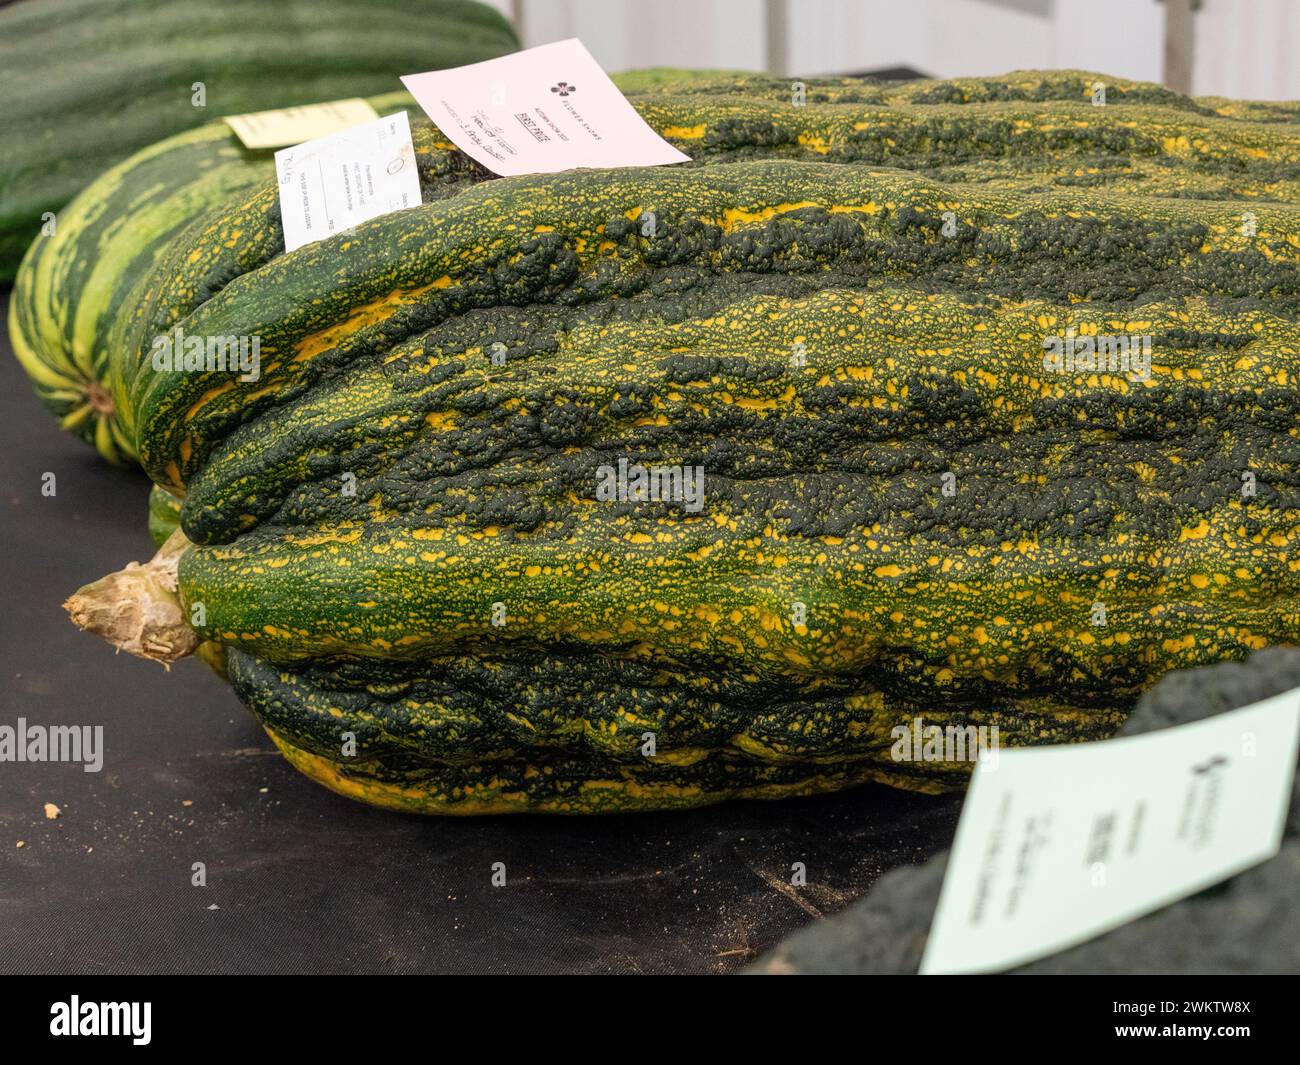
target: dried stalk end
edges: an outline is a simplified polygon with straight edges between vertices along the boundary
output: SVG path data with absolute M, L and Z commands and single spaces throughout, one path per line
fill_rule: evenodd
M 180 530 L 172 534 L 150 561 L 142 565 L 133 561 L 123 569 L 79 589 L 63 604 L 75 625 L 100 636 L 120 650 L 124 650 L 138 657 L 160 662 L 167 668 L 174 661 L 194 653 L 201 641 L 188 623 L 178 593 L 177 569 L 180 558 L 190 543 Z
M 111 393 L 98 383 L 93 381 L 86 384 L 86 400 L 96 412 L 102 415 L 109 415 L 116 409 Z

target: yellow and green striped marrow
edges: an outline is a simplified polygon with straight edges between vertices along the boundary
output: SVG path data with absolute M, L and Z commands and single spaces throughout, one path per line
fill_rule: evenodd
M 134 460 L 134 444 L 118 420 L 108 383 L 108 334 L 115 315 L 119 313 L 136 282 L 151 269 L 166 245 L 205 213 L 253 185 L 261 185 L 275 170 L 271 151 L 247 151 L 224 122 L 216 122 L 172 136 L 133 155 L 97 179 L 61 212 L 55 234 L 32 243 L 19 269 L 9 303 L 9 331 L 14 350 L 40 398 L 59 419 L 62 427 L 93 444 L 105 458 L 117 463 Z M 416 107 L 407 93 L 397 92 L 369 99 L 382 115 Z
M 203 603 L 202 636 L 227 646 L 231 682 L 296 766 L 337 790 L 384 805 L 434 812 L 605 811 L 812 792 L 871 778 L 931 790 L 959 784 L 964 766 L 891 761 L 889 729 L 920 715 L 928 722 L 998 723 L 1005 745 L 1104 737 L 1135 697 L 1165 672 L 1295 639 L 1299 630 L 1300 374 L 1300 208 L 1260 202 L 1254 234 L 1240 233 L 1237 203 L 1109 191 L 1034 193 L 935 181 L 904 170 L 762 159 L 688 168 L 576 173 L 485 182 L 260 265 L 186 313 L 187 333 L 259 335 L 264 363 L 258 382 L 153 370 L 143 355 L 152 323 L 136 322 L 116 366 L 144 466 L 156 483 L 185 494 L 180 589 L 186 608 Z M 1042 372 L 1042 338 L 1069 330 L 1152 335 L 1154 364 L 1149 382 L 1107 373 L 1055 377 Z M 708 501 L 699 515 L 665 505 L 596 503 L 595 469 L 618 460 L 704 466 Z M 959 219 L 954 238 L 941 235 L 942 211 Z M 656 734 L 657 756 L 640 754 L 644 732 Z M 653 210 L 657 235 L 645 236 L 638 221 Z
M 951 181 L 862 159 L 761 158 L 760 134 L 718 122 L 696 166 L 457 182 L 446 196 L 287 255 L 277 253 L 270 186 L 238 198 L 167 251 L 114 326 L 113 388 L 148 474 L 183 500 L 179 588 L 187 613 L 202 603 L 200 637 L 226 647 L 231 683 L 296 766 L 333 789 L 382 805 L 434 813 L 631 810 L 806 793 L 873 779 L 928 791 L 960 786 L 968 765 L 892 761 L 890 729 L 899 724 L 997 724 L 1006 746 L 1108 736 L 1140 693 L 1166 672 L 1294 640 L 1300 630 L 1300 325 L 1300 208 L 1285 198 L 1148 195 L 1145 181 L 1078 188 L 1042 178 L 1076 164 L 1052 137 L 1025 155 L 1030 182 Z M 146 357 L 151 336 L 177 322 L 190 334 L 258 335 L 261 379 L 154 371 Z M 595 500 L 596 468 L 619 460 L 705 467 L 705 509 Z M 1151 335 L 1152 377 L 1043 372 L 1043 338 L 1068 333 Z M 1281 121 L 1262 129 L 1188 112 L 1222 126 L 1236 172 L 1274 164 L 1295 149 Z M 426 172 L 452 165 L 431 129 L 416 123 L 417 151 Z M 1163 150 L 1153 152 L 1195 185 L 1216 165 Z M 788 121 L 821 123 L 810 156 L 834 156 L 824 117 L 804 111 Z M 242 261 L 225 248 L 235 230 L 251 235 Z
M 1103 76 L 1084 72 L 1021 72 L 1000 78 L 881 85 L 859 79 L 808 79 L 806 107 L 790 101 L 790 81 L 757 76 L 655 70 L 620 74 L 615 78 L 650 125 L 703 165 L 757 158 L 786 158 L 907 168 L 942 181 L 976 183 L 1003 190 L 1099 189 L 1151 196 L 1240 201 L 1238 226 L 1256 202 L 1295 202 L 1300 191 L 1300 124 L 1285 122 L 1286 106 L 1193 100 L 1145 83 L 1109 79 L 1106 107 L 1091 106 L 1089 92 Z M 236 275 L 257 268 L 280 252 L 281 237 L 275 193 L 262 191 L 200 239 L 182 242 L 191 261 L 161 272 L 175 292 L 130 288 L 185 223 L 257 179 L 270 157 L 245 158 L 222 125 L 159 145 L 95 184 L 69 209 L 58 238 L 35 245 L 20 276 L 11 306 L 11 335 L 41 395 L 64 422 L 116 460 L 133 457 L 132 430 L 117 419 L 106 371 L 109 330 L 116 309 L 148 315 L 160 331 Z M 425 123 L 415 139 L 425 168 L 425 198 L 440 198 L 487 176 Z M 169 192 L 160 204 L 147 205 L 160 188 Z M 391 106 L 410 104 L 398 93 Z
M 219 116 L 393 91 L 399 74 L 471 63 L 511 52 L 520 47 L 514 29 L 494 8 L 471 0 L 276 0 L 209 0 L 202 4 L 161 4 L 152 0 L 24 0 L 0 7 L 0 98 L 4 103 L 5 152 L 0 157 L 0 282 L 11 279 L 23 252 L 41 230 L 43 212 L 58 212 L 89 182 L 141 148 Z M 194 103 L 195 83 L 202 83 L 207 94 L 199 107 Z M 40 71 L 32 71 L 32 57 L 40 57 Z

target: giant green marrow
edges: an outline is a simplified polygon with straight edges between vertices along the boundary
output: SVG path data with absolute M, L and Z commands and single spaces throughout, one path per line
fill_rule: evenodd
M 266 208 L 252 192 L 171 252 L 117 326 L 113 384 L 153 481 L 182 496 L 178 592 L 201 637 L 227 646 L 231 683 L 297 767 L 343 793 L 397 808 L 445 813 L 626 810 L 805 793 L 874 779 L 930 791 L 960 785 L 968 764 L 894 761 L 891 730 L 914 721 L 998 725 L 1004 745 L 1076 741 L 1109 735 L 1138 696 L 1166 672 L 1295 640 L 1300 630 L 1300 391 L 1300 207 L 1253 199 L 1247 228 L 1240 197 L 1146 195 L 1143 181 L 1079 190 L 1040 180 L 1069 164 L 1069 141 L 1040 140 L 1032 182 L 946 181 L 896 165 L 774 157 L 706 133 L 717 154 L 692 167 L 574 173 L 463 183 L 444 197 L 284 256 L 266 239 L 243 271 L 222 266 L 223 235 Z M 151 336 L 177 321 L 191 334 L 259 336 L 260 377 L 155 369 L 147 355 Z M 701 506 L 602 494 L 620 463 L 703 471 Z M 1054 338 L 1144 337 L 1150 365 L 1057 370 L 1045 360 Z M 1225 124 L 1217 152 L 1286 156 L 1296 145 L 1280 124 L 1250 124 L 1190 110 L 1188 121 Z M 814 156 L 839 150 L 831 116 L 793 113 Z M 1162 119 L 1144 102 L 1128 105 L 1150 132 Z M 1205 160 L 1184 172 L 1194 183 L 1214 168 Z

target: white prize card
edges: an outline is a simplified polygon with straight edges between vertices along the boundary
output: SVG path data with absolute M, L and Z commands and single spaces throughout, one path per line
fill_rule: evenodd
M 400 79 L 431 119 L 459 148 L 495 174 L 509 176 L 587 168 L 661 165 L 689 161 L 688 157 L 665 141 L 647 125 L 579 40 L 568 39 L 463 67 L 404 76 Z
M 371 218 L 421 204 L 421 192 L 407 114 L 402 111 L 276 152 L 275 158 L 286 247 L 286 252 L 350 229 Z
M 977 766 L 963 809 L 921 968 L 921 973 L 972 973 L 1004 970 L 1072 946 L 1215 884 L 1277 854 L 1296 774 L 1300 695 L 1300 688 L 1212 718 L 1142 735 L 1076 745 L 1001 750 Z

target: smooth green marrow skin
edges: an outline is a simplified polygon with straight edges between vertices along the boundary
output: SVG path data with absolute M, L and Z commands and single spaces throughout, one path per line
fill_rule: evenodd
M 148 499 L 148 531 L 155 546 L 161 547 L 172 534 L 179 528 L 180 522 L 181 500 L 160 488 L 153 486 Z
M 223 122 L 185 132 L 140 152 L 108 171 L 59 213 L 56 231 L 33 242 L 18 270 L 10 303 L 10 334 L 17 355 L 44 404 L 59 418 L 61 426 L 93 444 L 109 461 L 123 461 L 133 456 L 133 447 L 113 415 L 111 398 L 102 387 L 107 377 L 106 330 L 134 281 L 152 264 L 163 244 L 196 216 L 246 186 L 260 182 L 269 174 L 267 154 L 244 151 Z
M 457 66 L 509 53 L 520 47 L 513 29 L 495 9 L 469 0 L 418 0 L 401 4 L 378 0 L 283 0 L 272 5 L 256 0 L 214 0 L 210 3 L 161 5 L 143 0 L 44 0 L 0 6 L 0 97 L 5 103 L 6 152 L 0 158 L 0 281 L 11 279 L 24 249 L 39 235 L 42 212 L 59 210 L 90 181 L 140 148 L 219 116 L 392 91 L 399 73 Z M 194 106 L 194 84 L 205 85 L 205 106 Z M 39 78 L 30 73 L 31 56 L 43 57 Z
M 131 156 L 94 181 L 60 212 L 54 233 L 34 240 L 17 272 L 9 306 L 9 331 L 14 350 L 42 400 L 65 428 L 93 445 L 110 461 L 121 464 L 134 460 L 134 443 L 113 402 L 109 380 L 110 335 L 115 318 L 130 303 L 135 285 L 155 267 L 168 245 L 199 218 L 252 186 L 260 186 L 275 172 L 271 151 L 247 151 L 224 122 L 216 122 L 170 137 Z M 382 114 L 416 107 L 407 94 L 398 92 L 372 98 L 369 102 Z

